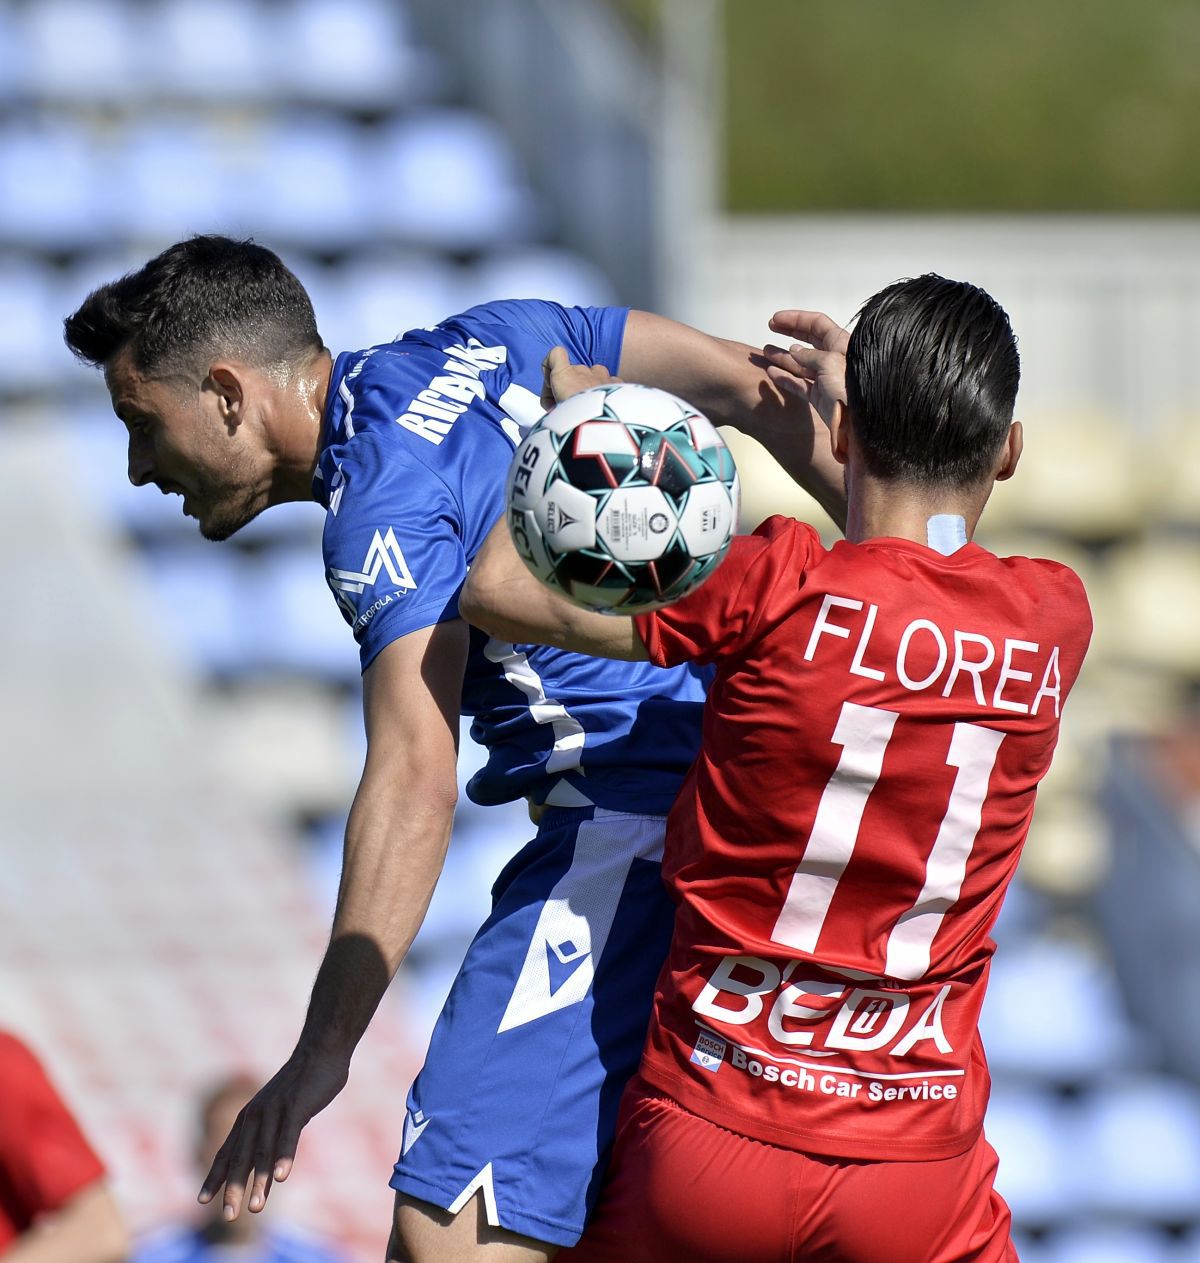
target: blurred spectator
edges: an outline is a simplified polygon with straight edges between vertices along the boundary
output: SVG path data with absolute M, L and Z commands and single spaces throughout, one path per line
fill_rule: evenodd
M 167 1226 L 149 1234 L 137 1243 L 130 1263 L 345 1263 L 343 1257 L 321 1242 L 308 1239 L 294 1230 L 267 1224 L 260 1214 L 245 1214 L 232 1221 L 224 1220 L 220 1200 L 198 1212 L 194 1222 Z M 238 1113 L 253 1095 L 257 1085 L 247 1075 L 235 1074 L 219 1080 L 199 1099 L 198 1126 L 194 1156 L 199 1173 L 206 1174 L 219 1147 L 235 1123 Z
M 0 1031 L 0 1254 L 6 1263 L 117 1263 L 127 1257 L 128 1238 L 124 1223 L 105 1181 L 105 1169 L 33 1053 L 13 1035 Z

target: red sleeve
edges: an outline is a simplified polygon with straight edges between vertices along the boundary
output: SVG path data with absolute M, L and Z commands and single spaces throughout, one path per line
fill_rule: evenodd
M 752 535 L 735 538 L 724 561 L 697 590 L 666 608 L 634 617 L 636 626 L 651 661 L 662 667 L 693 661 L 702 664 L 737 655 L 752 642 L 773 593 L 783 577 L 790 577 L 797 587 L 820 539 L 813 527 L 793 519 L 778 516 L 768 519 Z
M 15 1226 L 21 1232 L 42 1213 L 56 1210 L 104 1174 L 104 1168 L 33 1054 L 13 1037 L 0 1033 L 0 1186 L 12 1200 L 14 1217 L 25 1220 Z

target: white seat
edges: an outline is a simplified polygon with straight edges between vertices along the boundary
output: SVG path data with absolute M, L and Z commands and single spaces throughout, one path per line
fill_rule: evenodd
M 117 178 L 111 181 L 113 203 L 111 210 L 125 235 L 167 241 L 201 232 L 224 232 L 237 236 L 246 234 L 242 185 L 232 177 L 238 170 L 236 147 L 207 123 L 179 113 L 146 118 L 128 128 L 122 136 L 114 167 Z
M 0 5 L 0 100 L 10 101 L 17 100 L 34 85 L 37 67 L 30 65 L 31 58 L 28 53 L 24 25 L 19 22 L 10 5 Z
M 979 1029 L 990 1064 L 997 1073 L 1063 1084 L 1078 1084 L 1129 1065 L 1141 1044 L 1126 1018 L 1113 976 L 1102 959 L 1081 944 L 1072 941 L 1037 938 L 1005 944 L 996 954 Z
M 337 272 L 336 278 L 342 289 L 341 299 L 344 323 L 340 336 L 349 339 L 338 344 L 338 349 L 357 349 L 396 339 L 409 329 L 426 328 L 463 309 L 458 270 L 433 255 L 414 253 L 405 254 L 358 256 Z
M 96 138 L 81 124 L 28 116 L 0 127 L 0 238 L 24 244 L 53 249 L 87 246 L 106 240 L 114 229 L 110 204 L 97 194 L 103 180 Z
M 158 93 L 169 97 L 182 96 L 219 101 L 256 100 L 268 94 L 274 86 L 270 69 L 267 34 L 259 5 L 246 0 L 160 0 L 140 29 L 139 47 L 154 51 L 145 68 Z
M 247 617 L 246 586 L 236 550 L 226 549 L 220 556 L 205 543 L 138 554 L 138 570 L 150 596 L 146 604 L 146 620 L 157 622 L 165 643 L 172 647 L 179 659 L 197 675 L 217 679 L 235 679 L 247 673 L 246 635 Z
M 1077 1116 L 1072 1132 L 1079 1201 L 1092 1211 L 1162 1222 L 1190 1222 L 1200 1207 L 1200 1092 L 1189 1084 L 1165 1078 L 1133 1077 L 1104 1085 Z
M 1012 1210 L 1015 1218 L 1025 1226 L 1040 1226 L 1065 1222 L 1075 1210 L 1076 1197 L 1069 1171 L 1074 1157 L 1062 1138 L 1064 1121 L 1069 1116 L 1067 1109 L 1049 1094 L 998 1086 L 993 1093 L 985 1125 L 987 1137 L 1001 1159 L 995 1185 Z
M 22 8 L 23 21 L 18 34 L 31 88 L 43 96 L 93 102 L 96 98 L 109 99 L 135 96 L 146 65 L 127 5 L 117 0 L 39 0 Z
M 378 233 L 452 251 L 475 251 L 526 239 L 541 226 L 542 218 L 507 137 L 494 122 L 472 111 L 448 109 L 420 113 L 383 127 L 370 146 L 374 224 Z
M 323 0 L 294 0 L 271 16 L 272 29 L 267 47 L 274 53 L 273 72 L 279 94 L 297 99 L 336 104 L 349 108 L 395 108 L 425 99 L 438 88 L 443 76 L 431 52 L 413 45 L 405 9 L 387 0 L 341 0 L 334 6 Z
M 255 137 L 256 170 L 250 173 L 248 187 L 253 190 L 248 213 L 254 230 L 269 238 L 317 249 L 340 249 L 360 241 L 372 222 L 372 204 L 378 199 L 369 158 L 360 129 L 331 114 L 301 111 L 285 113 L 266 125 Z
M 58 311 L 51 279 L 44 268 L 27 260 L 17 257 L 0 260 L 0 345 L 5 349 L 0 361 L 0 392 L 19 393 L 46 387 L 54 383 L 67 368 L 71 357 L 61 339 L 61 316 Z
M 472 269 L 468 282 L 469 292 L 468 304 L 499 299 L 541 298 L 558 302 L 566 306 L 602 306 L 615 304 L 618 300 L 613 285 L 602 271 L 588 260 L 569 250 L 544 247 L 529 247 L 504 251 L 487 256 Z
M 1167 1241 L 1162 1233 L 1130 1226 L 1110 1224 L 1077 1228 L 1057 1236 L 1045 1251 L 1045 1263 L 1171 1263 Z M 1021 1254 L 1021 1263 L 1026 1263 L 1026 1256 Z
M 271 549 L 244 564 L 245 598 L 250 615 L 245 621 L 244 647 L 248 663 L 260 672 L 292 674 L 354 684 L 361 674 L 356 644 L 325 582 L 320 549 L 291 547 Z
M 1114 635 L 1120 660 L 1167 669 L 1200 680 L 1200 637 L 1195 634 L 1200 621 L 1200 545 L 1188 538 L 1164 536 L 1148 538 L 1114 551 L 1109 560 L 1114 591 L 1111 607 L 1116 628 Z

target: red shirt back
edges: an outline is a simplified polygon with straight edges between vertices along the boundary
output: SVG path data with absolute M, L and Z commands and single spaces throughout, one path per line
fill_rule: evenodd
M 705 713 L 703 748 L 670 814 L 664 872 L 679 907 L 671 952 L 661 978 L 641 1073 L 648 1081 L 691 1110 L 755 1138 L 818 1153 L 866 1159 L 937 1159 L 964 1151 L 979 1135 L 990 1084 L 976 1026 L 994 945 L 989 936 L 1028 830 L 1037 784 L 1050 766 L 1063 702 L 1080 669 L 1091 631 L 1090 607 L 1075 573 L 1056 562 L 996 557 L 972 543 L 948 557 L 913 542 L 885 538 L 824 548 L 812 527 L 777 517 L 735 545 L 713 578 L 685 601 L 637 620 L 651 659 L 664 666 L 690 660 L 718 665 Z
M 81 1190 L 103 1176 L 105 1170 L 33 1054 L 15 1038 L 0 1031 L 0 1255 L 42 1215 L 59 1209 Z

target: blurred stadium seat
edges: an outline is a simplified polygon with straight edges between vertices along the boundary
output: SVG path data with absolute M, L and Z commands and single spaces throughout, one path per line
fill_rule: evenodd
M 1142 1049 L 1125 1015 L 1112 973 L 1094 950 L 1070 939 L 1051 939 L 1043 935 L 1005 944 L 995 957 L 980 1026 L 989 1061 L 997 1075 L 1059 1085 L 1078 1086 L 1139 1061 Z
M 473 252 L 528 239 L 543 227 L 544 221 L 521 170 L 510 140 L 496 124 L 473 111 L 452 109 L 422 111 L 383 124 L 369 146 L 375 191 L 369 211 L 375 233 L 451 252 Z
M 241 614 L 243 669 L 268 675 L 283 674 L 354 686 L 359 682 L 360 668 L 355 645 L 323 579 L 323 566 L 318 549 L 291 545 L 274 548 L 242 563 L 241 572 L 245 588 Z
M 102 178 L 101 152 L 98 135 L 87 125 L 45 115 L 22 115 L 0 123 L 0 239 L 9 244 L 53 251 L 84 248 L 106 243 L 115 229 L 114 206 L 99 195 Z
M 260 4 L 241 0 L 159 0 L 148 12 L 142 46 L 152 55 L 140 69 L 158 95 L 166 98 L 191 97 L 222 104 L 258 99 L 274 88 L 267 51 L 271 47 Z
M 348 109 L 393 111 L 399 107 L 431 98 L 443 80 L 437 60 L 430 51 L 413 44 L 406 8 L 386 0 L 341 0 L 334 6 L 323 0 L 302 0 L 269 13 L 271 31 L 267 46 L 274 56 L 274 81 L 280 95 Z
M 18 394 L 46 388 L 54 383 L 59 367 L 66 367 L 64 352 L 57 336 L 56 294 L 47 269 L 20 256 L 0 256 L 0 331 L 4 352 L 0 357 L 0 394 Z
M 464 305 L 509 298 L 543 298 L 571 306 L 602 306 L 619 302 L 611 283 L 595 265 L 571 251 L 546 247 L 526 247 L 494 252 L 486 256 L 470 271 Z
M 1200 539 L 1163 535 L 1140 539 L 1113 551 L 1109 563 L 1114 592 L 1113 605 L 1114 636 L 1120 661 L 1163 668 L 1192 680 L 1200 680 L 1200 638 L 1195 631 L 1200 625 Z
M 1122 420 L 1094 414 L 1076 415 L 1064 413 L 1028 423 L 1025 428 L 1025 446 L 1017 477 L 999 489 L 993 500 L 1005 517 L 1079 541 L 1107 540 L 1123 536 L 1141 527 L 1144 497 L 1142 464 L 1137 458 L 1137 446 L 1132 428 Z
M 283 244 L 325 250 L 344 249 L 361 241 L 371 230 L 373 196 L 364 196 L 363 174 L 369 169 L 370 153 L 362 128 L 335 115 L 313 111 L 288 111 L 279 113 L 258 130 L 255 140 L 256 163 L 248 178 L 251 221 L 265 237 Z
M 134 36 L 136 19 L 125 0 L 41 0 L 17 10 L 22 20 L 20 27 L 14 22 L 8 34 L 17 39 L 29 84 L 34 91 L 49 98 L 63 98 L 83 102 L 120 99 L 136 94 L 140 77 L 154 65 L 154 57 L 137 56 Z
M 1163 1234 L 1129 1226 L 1107 1225 L 1073 1230 L 1057 1236 L 1040 1257 L 1047 1263 L 1171 1263 L 1168 1242 Z M 1026 1263 L 1026 1256 L 1021 1254 L 1021 1263 Z
M 158 113 L 133 121 L 121 131 L 111 176 L 93 190 L 91 198 L 126 237 L 166 241 L 194 233 L 223 231 L 243 236 L 249 225 L 242 196 L 245 180 L 239 180 L 235 148 L 213 122 L 184 112 Z
M 1078 1186 L 1076 1195 L 1081 1205 L 1094 1213 L 1125 1216 L 1152 1222 L 1185 1223 L 1193 1220 L 1200 1205 L 1200 1104 L 1193 1089 L 1168 1078 L 1134 1077 L 1105 1084 L 1074 1117 L 1070 1147 L 1076 1157 L 1070 1168 Z
M 1036 1227 L 1068 1221 L 1077 1202 L 1070 1174 L 1075 1157 L 1066 1137 L 1065 1128 L 1071 1109 L 1048 1094 L 997 1085 L 990 1102 L 985 1133 L 1001 1159 L 995 1185 L 1010 1206 L 1018 1224 Z
M 431 255 L 414 251 L 400 252 L 382 252 L 352 255 L 339 270 L 338 280 L 341 290 L 341 336 L 336 345 L 337 351 L 356 349 L 395 339 L 409 329 L 429 327 L 463 307 L 459 272 L 455 266 Z

